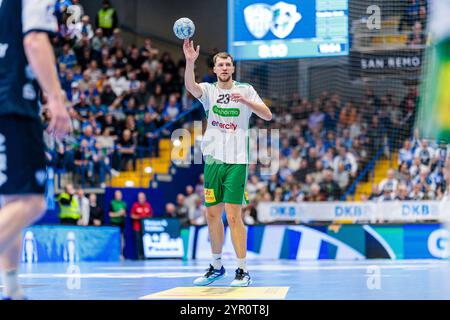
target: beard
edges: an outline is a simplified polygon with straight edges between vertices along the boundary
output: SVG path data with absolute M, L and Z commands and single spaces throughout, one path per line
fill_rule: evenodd
M 226 82 L 230 81 L 231 77 L 231 75 L 219 75 L 218 80 L 221 82 Z

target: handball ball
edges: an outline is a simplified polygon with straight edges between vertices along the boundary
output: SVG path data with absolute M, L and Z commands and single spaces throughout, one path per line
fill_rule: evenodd
M 183 40 L 186 39 L 191 38 L 194 34 L 195 30 L 195 26 L 192 20 L 188 18 L 184 17 L 179 19 L 175 22 L 173 26 L 173 30 L 175 34 L 178 38 Z

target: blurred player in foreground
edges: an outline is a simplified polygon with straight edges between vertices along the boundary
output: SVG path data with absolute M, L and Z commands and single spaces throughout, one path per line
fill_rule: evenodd
M 245 196 L 249 158 L 249 120 L 252 113 L 267 121 L 272 120 L 272 113 L 251 85 L 233 81 L 232 76 L 235 70 L 234 63 L 232 56 L 224 52 L 214 55 L 214 71 L 218 79 L 217 83 L 196 83 L 194 71 L 195 62 L 199 55 L 199 46 L 195 49 L 192 41 L 185 39 L 183 49 L 186 60 L 185 79 L 185 85 L 188 91 L 202 103 L 207 117 L 207 127 L 202 142 L 202 151 L 205 159 L 204 176 L 204 184 L 205 204 L 207 208 L 207 219 L 213 259 L 206 273 L 195 280 L 193 284 L 201 286 L 207 285 L 224 277 L 226 273 L 222 263 L 222 248 L 224 241 L 224 226 L 222 220 L 222 213 L 225 208 L 228 223 L 230 227 L 233 245 L 237 256 L 238 264 L 231 286 L 242 287 L 251 284 L 251 278 L 246 266 L 247 240 L 246 230 L 242 218 L 242 204 L 248 201 Z
M 2 273 L 3 299 L 23 299 L 24 295 L 18 280 L 18 266 L 21 247 L 22 229 L 36 221 L 45 212 L 46 206 L 44 196 L 46 176 L 43 135 L 43 127 L 40 121 L 38 101 L 39 88 L 36 77 L 47 98 L 51 118 L 48 130 L 58 138 L 62 138 L 71 128 L 70 118 L 64 106 L 61 87 L 57 76 L 54 53 L 47 33 L 57 32 L 57 23 L 53 13 L 55 0 L 2 0 L 0 4 L 0 196 L 1 200 L 0 219 L 0 268 Z

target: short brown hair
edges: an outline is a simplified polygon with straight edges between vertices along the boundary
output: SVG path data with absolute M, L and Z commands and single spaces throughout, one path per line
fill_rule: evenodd
M 225 59 L 230 58 L 232 62 L 233 66 L 234 64 L 234 60 L 233 58 L 229 53 L 225 52 L 220 52 L 216 54 L 215 54 L 213 58 L 213 62 L 215 66 L 217 58 L 220 58 Z

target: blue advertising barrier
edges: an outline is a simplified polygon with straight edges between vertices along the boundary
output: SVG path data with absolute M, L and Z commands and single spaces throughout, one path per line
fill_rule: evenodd
M 64 262 L 71 263 L 85 261 L 120 261 L 120 229 L 117 227 L 88 227 L 66 226 L 52 226 L 40 225 L 27 228 L 23 231 L 22 262 Z
M 367 224 L 335 225 L 262 225 L 247 226 L 247 237 L 248 259 L 273 259 L 314 260 L 328 259 L 337 260 L 392 259 L 450 259 L 450 248 L 449 244 L 450 232 L 443 224 L 434 223 L 432 224 L 407 224 L 371 225 Z M 189 244 L 188 251 L 185 255 L 185 259 L 209 259 L 211 250 L 208 229 L 205 225 L 198 227 L 190 227 L 189 234 L 186 238 Z M 225 239 L 222 253 L 224 258 L 235 258 L 229 227 L 225 228 Z
M 450 232 L 444 225 L 437 223 L 433 224 L 415 224 L 377 225 L 363 224 L 341 225 L 263 225 L 247 226 L 247 237 L 248 259 L 270 259 L 315 260 L 327 259 L 336 260 L 389 259 L 450 259 L 450 249 L 449 244 Z M 40 262 L 116 261 L 120 261 L 120 230 L 116 227 L 97 227 L 51 226 L 40 225 L 25 229 L 23 233 L 22 261 L 31 263 Z M 208 228 L 204 226 L 195 226 L 181 228 L 175 219 L 156 218 L 144 220 L 143 240 L 147 258 L 163 258 L 210 259 L 210 246 Z M 226 227 L 223 254 L 224 259 L 235 258 L 229 227 Z

